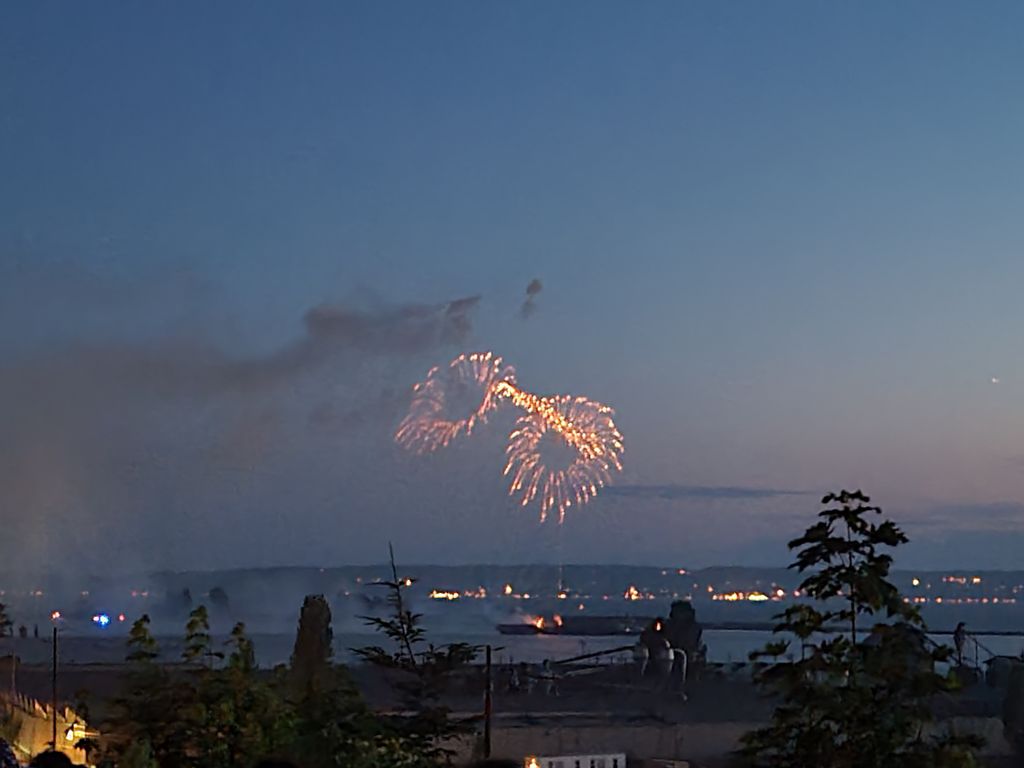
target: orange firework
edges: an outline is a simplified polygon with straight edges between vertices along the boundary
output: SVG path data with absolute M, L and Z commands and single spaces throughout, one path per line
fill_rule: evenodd
M 523 507 L 539 497 L 542 523 L 551 510 L 557 510 L 560 524 L 569 506 L 584 504 L 596 495 L 599 489 L 611 481 L 611 473 L 622 469 L 623 438 L 613 422 L 613 409 L 582 397 L 562 396 L 540 397 L 516 386 L 513 367 L 504 365 L 500 357 L 486 352 L 458 356 L 446 369 L 432 368 L 424 381 L 416 385 L 410 410 L 396 433 L 396 440 L 408 449 L 421 454 L 446 446 L 459 435 L 469 435 L 477 424 L 484 422 L 500 400 L 506 400 L 527 412 L 517 420 L 506 450 L 507 461 L 503 474 L 512 476 L 509 495 L 519 494 Z M 549 434 L 574 453 L 561 469 L 543 458 L 544 437 Z M 459 392 L 465 398 L 464 415 L 452 419 L 447 413 Z
M 502 358 L 489 352 L 459 355 L 444 369 L 434 367 L 429 371 L 425 380 L 415 385 L 410 410 L 396 432 L 395 439 L 403 447 L 421 454 L 444 447 L 461 434 L 470 435 L 477 424 L 486 422 L 489 412 L 496 407 L 495 396 L 496 385 L 514 380 L 514 369 L 502 363 Z M 460 398 L 464 401 L 462 411 L 453 417 L 449 412 Z
M 560 523 L 564 521 L 565 511 L 574 504 L 585 504 L 598 493 L 598 489 L 611 482 L 611 470 L 622 471 L 621 456 L 624 450 L 623 439 L 614 423 L 612 409 L 582 397 L 562 396 L 538 398 L 543 407 L 519 417 L 506 449 L 507 461 L 503 474 L 512 476 L 509 495 L 519 494 L 523 507 L 539 497 L 542 523 L 550 511 L 557 510 Z M 542 443 L 549 430 L 577 452 L 567 466 L 559 468 L 549 466 L 542 455 Z

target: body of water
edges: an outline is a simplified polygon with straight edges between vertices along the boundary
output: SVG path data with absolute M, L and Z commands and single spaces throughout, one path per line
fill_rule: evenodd
M 630 645 L 636 640 L 630 636 L 580 637 L 553 635 L 502 635 L 496 631 L 457 634 L 432 633 L 429 640 L 436 645 L 458 642 L 493 646 L 495 662 L 504 663 L 512 661 L 540 662 L 546 659 L 558 660 Z M 62 635 L 59 644 L 60 657 L 63 663 L 85 664 L 121 662 L 126 654 L 125 635 L 118 627 L 108 634 Z M 724 663 L 746 661 L 750 653 L 778 637 L 764 631 L 729 630 L 705 630 L 704 637 L 710 661 Z M 295 635 L 280 633 L 257 633 L 252 636 L 260 665 L 268 667 L 289 661 Z M 978 661 L 983 662 L 992 654 L 1018 657 L 1024 650 L 1024 636 L 977 635 L 980 647 L 970 643 L 966 654 L 970 662 L 974 662 L 976 649 Z M 50 638 L 29 638 L 6 639 L 0 653 L 7 654 L 11 645 L 23 663 L 48 664 L 52 654 Z M 346 662 L 356 660 L 352 649 L 373 645 L 387 646 L 386 638 L 367 632 L 340 632 L 334 636 L 335 659 Z M 168 660 L 179 659 L 184 643 L 180 638 L 159 638 L 163 657 Z M 627 650 L 606 658 L 611 662 L 626 661 L 631 657 Z M 951 645 L 952 641 L 948 634 L 933 637 L 936 643 Z M 799 645 L 793 644 L 793 655 L 799 655 Z M 214 644 L 221 643 L 227 638 L 217 637 Z

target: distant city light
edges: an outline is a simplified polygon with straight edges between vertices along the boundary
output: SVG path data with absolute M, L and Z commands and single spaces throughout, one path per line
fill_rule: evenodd
M 120 613 L 119 615 L 118 613 L 118 620 L 119 622 L 123 622 L 127 619 L 124 613 Z
M 513 588 L 511 584 L 507 582 L 504 586 L 503 591 L 505 595 L 511 595 L 513 592 Z
M 50 616 L 51 620 L 55 621 L 61 619 L 62 617 L 62 613 L 58 610 L 54 610 L 51 614 Z
M 916 587 L 920 585 L 920 581 L 919 578 L 914 577 L 911 581 L 912 585 Z
M 105 627 L 109 625 L 110 619 L 109 615 L 104 613 L 100 613 L 92 616 L 92 621 L 96 624 L 101 627 Z

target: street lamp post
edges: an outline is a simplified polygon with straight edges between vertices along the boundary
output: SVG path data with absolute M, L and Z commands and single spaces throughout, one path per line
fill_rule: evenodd
M 51 750 L 56 752 L 57 746 L 57 711 L 58 689 L 58 622 L 60 615 L 59 611 L 54 611 L 51 618 L 53 624 L 52 631 L 52 658 L 51 681 Z

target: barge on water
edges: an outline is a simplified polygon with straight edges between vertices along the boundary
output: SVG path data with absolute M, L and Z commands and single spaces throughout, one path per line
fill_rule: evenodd
M 498 632 L 505 635 L 542 635 L 595 636 L 637 635 L 653 621 L 653 617 L 623 616 L 569 616 L 564 618 L 556 616 L 551 620 L 542 618 L 516 623 L 502 623 L 497 625 Z

